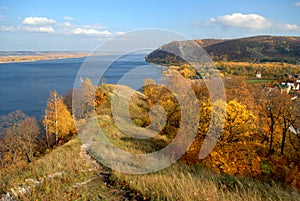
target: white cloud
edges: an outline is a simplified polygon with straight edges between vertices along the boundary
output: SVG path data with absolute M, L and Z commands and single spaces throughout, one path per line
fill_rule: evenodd
M 63 18 L 64 20 L 73 21 L 75 19 L 69 16 L 64 16 Z
M 12 26 L 0 26 L 0 31 L 5 32 L 11 32 L 16 30 L 16 28 Z
M 21 30 L 30 32 L 34 32 L 49 33 L 54 33 L 55 31 L 52 26 L 39 26 L 37 27 L 22 27 Z
M 69 22 L 65 22 L 61 25 L 68 27 L 71 27 L 73 25 Z
M 33 32 L 48 33 L 54 33 L 55 31 L 53 27 L 49 24 L 56 24 L 56 21 L 52 19 L 50 19 L 46 17 L 34 17 L 30 16 L 32 17 L 27 17 L 23 19 L 22 24 L 24 26 L 20 26 L 19 29 L 23 31 Z
M 106 30 L 104 31 L 99 31 L 95 29 L 89 29 L 77 28 L 73 30 L 73 34 L 80 35 L 96 36 L 103 36 L 107 37 L 112 35 L 112 33 Z
M 300 26 L 299 26 L 295 24 L 285 24 L 281 25 L 278 27 L 286 31 L 299 31 L 300 33 Z
M 45 17 L 26 17 L 22 22 L 22 24 L 29 25 L 39 25 L 54 24 L 56 23 L 56 21 L 52 19 L 49 19 Z
M 297 3 L 296 1 L 295 6 L 299 7 L 300 5 L 300 1 L 298 2 Z
M 217 24 L 223 27 L 229 27 L 246 28 L 252 30 L 260 30 L 268 28 L 272 26 L 272 25 L 271 21 L 262 16 L 255 14 L 246 14 L 238 13 L 234 13 L 228 15 L 220 16 L 216 18 L 211 18 L 208 22 L 208 24 Z
M 25 17 L 22 21 L 20 25 L 14 27 L 12 26 L 1 26 L 0 31 L 24 31 L 28 32 L 47 33 L 55 33 L 61 35 L 78 35 L 85 36 L 86 39 L 91 39 L 95 40 L 95 36 L 99 39 L 102 38 L 103 40 L 109 37 L 120 35 L 124 34 L 126 32 L 122 32 L 116 31 L 117 32 L 112 32 L 104 26 L 100 24 L 82 25 L 78 25 L 74 24 L 69 21 L 61 22 L 45 17 L 35 17 L 31 16 L 29 17 Z M 63 18 L 66 20 L 68 19 L 70 20 L 72 19 L 67 16 Z M 1 20 L 1 14 L 0 17 Z

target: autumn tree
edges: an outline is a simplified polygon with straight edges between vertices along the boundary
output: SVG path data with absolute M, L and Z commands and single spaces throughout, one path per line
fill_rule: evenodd
M 221 173 L 231 174 L 250 175 L 250 174 L 257 175 L 261 174 L 260 165 L 260 160 L 256 153 L 251 137 L 255 130 L 255 117 L 252 112 L 246 109 L 246 106 L 234 100 L 227 103 L 221 100 L 218 100 L 212 103 L 206 103 L 202 102 L 200 106 L 200 116 L 201 114 L 199 125 L 198 134 L 196 138 L 184 158 L 188 163 L 199 162 Z M 208 157 L 199 160 L 199 152 L 204 146 L 203 141 L 210 138 L 207 138 L 208 128 L 214 134 L 220 133 L 221 135 L 218 142 Z M 215 115 L 215 119 L 211 119 L 212 115 Z M 226 108 L 226 116 L 223 114 Z M 222 131 L 222 125 L 219 124 L 224 123 Z M 221 118 L 225 118 L 225 120 Z
M 207 103 L 210 98 L 210 94 L 207 87 L 206 83 L 207 81 L 206 82 L 202 79 L 197 79 L 199 80 L 192 80 L 194 81 L 190 84 L 192 84 L 192 88 L 195 94 L 195 95 L 200 102 L 204 102 Z M 209 84 L 211 84 L 210 82 Z M 214 95 L 213 93 L 212 95 Z
M 291 97 L 287 94 L 281 94 L 279 101 L 282 108 L 281 110 L 280 117 L 280 122 L 282 130 L 281 141 L 280 150 L 280 154 L 283 155 L 287 136 L 290 126 L 292 126 L 292 123 L 295 122 L 295 117 L 296 119 L 294 112 L 294 105 L 292 102 Z
M 300 162 L 300 112 L 299 114 L 300 108 L 300 99 L 296 99 L 294 102 L 294 106 L 293 108 L 294 110 L 293 117 L 290 122 L 292 130 L 293 129 L 294 129 L 293 132 L 288 132 L 289 136 L 288 134 L 289 141 L 291 145 L 294 150 L 296 158 L 296 162 L 297 160 L 299 164 Z
M 17 131 L 19 138 L 20 136 L 21 143 L 23 146 L 23 152 L 26 157 L 28 162 L 31 162 L 32 158 L 37 147 L 37 143 L 39 132 L 39 126 L 35 118 L 30 117 L 26 117 L 24 120 L 19 123 L 16 131 Z
M 62 97 L 55 91 L 51 91 L 50 96 L 47 102 L 47 107 L 45 110 L 45 116 L 43 122 L 46 132 L 46 139 L 49 139 L 49 135 L 54 134 L 55 136 L 55 144 L 58 144 L 58 140 L 61 139 L 65 138 L 67 135 L 76 133 L 75 132 L 75 128 L 74 121 L 71 115 L 63 101 Z
M 249 109 L 253 111 L 254 105 L 254 99 L 253 95 L 249 89 L 249 87 L 247 83 L 246 82 L 244 77 L 231 77 L 230 79 L 226 79 L 224 80 L 224 84 L 226 96 L 227 101 L 235 100 L 236 101 L 243 104 L 244 105 Z
M 235 141 L 237 142 L 242 140 L 250 136 L 252 130 L 253 131 L 255 127 L 255 117 L 252 112 L 246 109 L 246 106 L 234 100 L 233 101 L 229 101 L 226 108 L 226 120 L 221 138 L 222 140 L 227 142 L 228 143 Z
M 1 132 L 4 137 L 1 141 L 1 152 L 2 152 L 1 156 L 3 165 L 12 164 L 18 161 L 26 159 L 29 163 L 31 161 L 36 148 L 39 131 L 39 127 L 35 119 L 31 117 L 26 116 L 26 114 L 18 110 L 10 113 L 6 116 L 1 117 Z
M 278 90 L 274 90 L 268 94 L 266 107 L 265 110 L 267 118 L 267 124 L 269 128 L 270 137 L 269 144 L 269 153 L 273 153 L 275 151 L 274 148 L 274 138 L 276 134 L 281 136 L 280 148 L 280 152 L 283 156 L 284 152 L 284 150 L 286 139 L 286 138 L 289 128 L 296 117 L 294 113 L 294 106 L 293 104 L 290 96 L 286 94 L 281 94 Z M 281 132 L 276 132 L 276 128 L 277 130 L 281 130 Z
M 166 124 L 163 129 L 162 132 L 166 135 L 170 137 L 174 137 L 175 134 L 180 125 L 180 121 L 181 113 L 180 106 L 174 94 L 167 88 L 169 86 L 160 85 L 162 84 L 156 85 L 154 81 L 150 79 L 144 80 L 143 93 L 148 97 L 147 101 L 150 107 L 157 105 L 163 108 L 166 120 Z M 163 125 L 158 124 L 157 129 L 160 130 Z M 162 118 L 161 116 L 157 116 L 157 120 Z M 158 113 L 154 115 L 161 115 L 163 113 Z
M 5 116 L 1 116 L 1 130 L 3 134 L 2 134 L 4 137 L 2 143 L 2 147 L 3 153 L 5 153 L 3 156 L 3 161 L 6 161 L 3 163 L 14 163 L 19 157 L 20 159 L 20 145 L 18 140 L 15 140 L 18 138 L 17 131 L 18 123 L 26 118 L 26 114 L 19 110 L 7 114 L 9 115 Z
M 253 113 L 256 117 L 256 140 L 263 144 L 269 141 L 269 135 L 265 132 L 267 124 L 266 126 L 266 122 L 267 116 L 265 109 L 267 108 L 266 104 L 267 104 L 266 100 L 267 100 L 268 89 L 266 89 L 261 85 L 257 85 L 251 84 L 253 85 L 249 85 L 248 90 L 251 91 L 251 95 L 252 93 L 254 99 L 253 106 Z
M 97 107 L 106 102 L 106 94 L 102 91 L 100 87 L 97 87 L 95 91 L 94 98 L 94 107 Z
M 72 98 L 72 107 L 73 115 L 74 115 L 76 119 L 80 119 L 84 118 L 95 109 L 95 106 L 98 106 L 103 99 L 105 98 L 103 93 L 101 91 L 97 90 L 97 87 L 93 86 L 92 81 L 88 78 L 87 78 L 81 83 L 80 87 L 82 88 L 78 89 L 73 89 Z M 99 102 L 100 98 L 102 100 Z
M 75 89 L 71 89 L 66 92 L 63 99 L 64 100 L 64 104 L 68 107 L 66 108 L 71 112 L 69 113 L 73 113 L 72 108 L 73 104 L 72 102 L 74 98 L 75 100 L 77 96 L 78 97 L 81 92 L 79 89 L 73 88 Z
M 87 114 L 93 110 L 94 108 L 95 92 L 95 88 L 92 83 L 90 79 L 88 78 L 86 78 L 83 83 L 81 92 L 84 98 L 84 102 L 83 105 L 85 113 L 86 114 Z
M 195 77 L 197 75 L 196 70 L 189 65 L 188 64 L 184 64 L 181 66 L 182 70 L 180 70 L 180 72 L 184 77 L 189 78 Z

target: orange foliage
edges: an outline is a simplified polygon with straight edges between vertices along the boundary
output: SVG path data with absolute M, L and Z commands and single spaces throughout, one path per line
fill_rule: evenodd
M 197 163 L 199 163 L 220 173 L 232 175 L 247 176 L 255 178 L 268 178 L 283 182 L 296 187 L 300 189 L 300 166 L 296 151 L 289 141 L 286 141 L 285 146 L 285 155 L 280 155 L 280 149 L 282 137 L 282 127 L 278 123 L 274 128 L 274 133 L 273 140 L 275 152 L 273 153 L 269 153 L 269 128 L 264 124 L 261 129 L 264 136 L 267 140 L 262 140 L 263 137 L 257 133 L 257 125 L 255 121 L 257 118 L 242 104 L 236 101 L 229 101 L 227 105 L 227 110 L 226 121 L 220 138 L 217 144 L 211 153 L 207 157 L 202 160 L 199 159 L 199 152 L 209 127 L 209 123 L 212 110 L 211 104 L 202 102 L 200 108 L 201 116 L 199 124 L 198 135 L 186 153 L 181 160 L 190 165 Z M 290 137 L 294 144 L 300 139 L 295 135 L 291 135 Z
M 102 92 L 98 87 L 95 91 L 94 103 L 94 107 L 97 107 L 106 102 L 106 96 L 104 92 Z
M 252 176 L 256 177 L 261 175 L 261 158 L 257 155 L 255 151 L 254 146 L 243 143 L 238 143 L 236 144 L 228 145 L 222 149 L 218 146 L 215 150 L 211 152 L 210 156 L 203 161 L 203 164 L 213 168 L 216 171 L 220 173 L 224 173 L 232 175 Z

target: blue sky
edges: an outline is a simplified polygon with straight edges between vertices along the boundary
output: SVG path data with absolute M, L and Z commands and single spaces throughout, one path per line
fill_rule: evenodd
M 300 0 L 294 0 L 224 0 L 211 0 L 207 1 L 193 0 L 179 1 L 159 0 L 111 0 L 107 1 L 97 0 L 76 1 L 66 0 L 0 0 L 0 51 L 15 50 L 70 50 L 77 51 L 82 50 L 91 51 L 104 41 L 126 32 L 138 29 L 149 28 L 160 28 L 178 32 L 192 39 L 215 38 L 232 38 L 259 35 L 285 35 L 300 36 Z

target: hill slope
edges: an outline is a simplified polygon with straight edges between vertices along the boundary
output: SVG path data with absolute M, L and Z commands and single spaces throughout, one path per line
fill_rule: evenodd
M 300 37 L 278 36 L 257 36 L 253 37 L 243 38 L 227 40 L 217 39 L 213 39 L 195 40 L 195 42 L 201 46 L 212 58 L 215 61 L 225 60 L 230 61 L 253 61 L 258 62 L 274 61 L 292 63 L 297 63 L 300 59 Z M 158 49 L 146 56 L 146 61 L 153 63 L 164 64 L 180 63 L 184 61 L 167 52 L 170 49 L 178 49 L 179 43 L 187 43 L 188 41 L 175 41 L 168 44 L 164 45 Z
M 14 198 L 21 200 L 184 200 L 209 200 L 232 201 L 241 200 L 245 201 L 262 200 L 288 200 L 292 201 L 299 200 L 300 196 L 298 190 L 273 182 L 269 184 L 255 180 L 233 176 L 217 174 L 199 165 L 188 165 L 182 162 L 178 162 L 163 170 L 146 174 L 127 174 L 108 169 L 96 162 L 97 158 L 94 151 L 101 146 L 89 147 L 83 146 L 79 139 L 75 138 L 29 164 L 13 168 L 7 171 L 0 171 L 0 200 L 9 200 L 4 197 L 7 193 L 14 194 Z M 112 114 L 111 107 L 112 98 L 117 97 L 119 106 L 123 108 L 127 93 L 131 94 L 129 108 L 132 119 L 137 123 L 141 122 L 145 117 L 145 113 L 149 107 L 145 95 L 135 91 L 125 86 L 119 86 L 119 92 L 114 85 L 102 85 L 98 87 L 108 96 L 106 100 L 97 111 L 97 121 L 95 126 L 93 121 L 87 124 L 83 121 L 84 130 L 79 136 L 82 141 L 86 137 L 94 136 L 93 143 L 101 139 L 101 135 L 93 136 L 93 129 L 99 130 L 99 125 L 111 143 L 127 152 L 138 154 L 152 153 L 161 149 L 166 146 L 167 139 L 159 134 L 147 139 L 137 139 L 123 132 L 116 123 L 115 118 Z M 118 163 L 126 163 L 131 161 L 118 155 L 114 156 L 109 149 L 103 151 L 109 151 L 110 156 L 118 158 Z M 118 117 L 123 118 L 123 109 Z M 137 162 L 140 167 L 145 164 Z M 89 156 L 93 154 L 94 160 Z M 99 157 L 106 153 L 102 152 Z
M 8 171 L 0 170 L 0 201 L 27 200 L 51 200 L 55 201 L 68 200 L 110 200 L 114 201 L 121 200 L 142 200 L 143 197 L 135 191 L 128 188 L 127 184 L 116 182 L 110 178 L 110 172 L 87 155 L 86 150 L 77 137 L 67 143 L 53 150 L 49 153 L 41 157 L 29 165 L 24 164 Z

